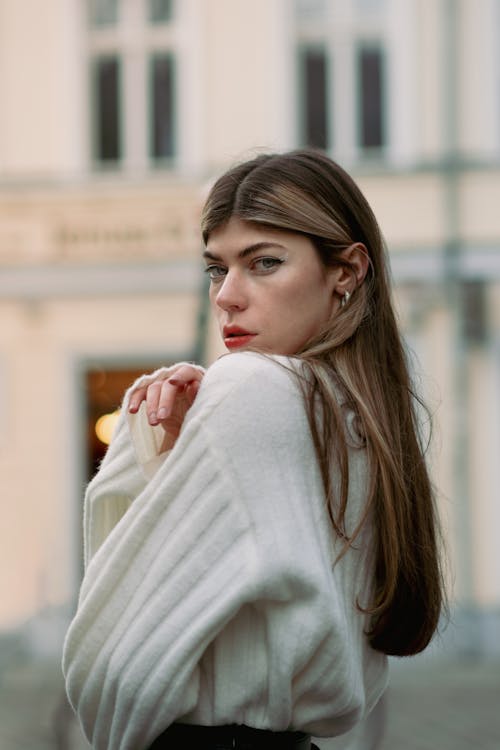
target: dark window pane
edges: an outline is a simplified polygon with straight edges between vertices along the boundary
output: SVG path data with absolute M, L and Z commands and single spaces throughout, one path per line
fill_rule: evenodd
M 306 145 L 321 148 L 328 148 L 328 107 L 327 84 L 327 59 L 325 51 L 321 49 L 302 49 L 300 56 L 300 69 L 302 84 L 302 110 L 301 114 L 302 126 L 302 142 Z
M 121 157 L 120 131 L 119 60 L 113 56 L 94 60 L 94 79 L 93 83 L 94 95 L 94 156 L 99 161 L 118 161 Z
M 484 281 L 471 279 L 461 282 L 461 313 L 463 334 L 468 342 L 475 343 L 484 343 L 487 333 L 487 322 L 485 289 L 485 285 Z
M 119 5 L 118 0 L 90 0 L 89 5 L 89 12 L 90 24 L 95 27 L 115 25 L 118 21 Z
M 383 108 L 384 100 L 383 62 L 381 49 L 371 48 L 360 48 L 358 59 L 358 80 L 360 131 L 360 145 L 364 148 L 379 148 L 385 145 Z
M 149 0 L 149 18 L 152 23 L 164 23 L 170 21 L 172 16 L 172 0 Z
M 151 114 L 151 154 L 154 159 L 170 158 L 174 152 L 174 64 L 171 55 L 154 55 L 151 61 L 151 82 L 150 86 L 151 98 L 150 110 Z

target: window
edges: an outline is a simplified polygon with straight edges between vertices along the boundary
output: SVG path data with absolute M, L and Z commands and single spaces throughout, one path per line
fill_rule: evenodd
M 151 156 L 156 160 L 172 157 L 174 152 L 174 119 L 173 115 L 174 93 L 174 63 L 171 55 L 154 55 L 151 62 L 150 104 L 151 108 L 150 124 L 151 128 Z
M 149 0 L 149 19 L 151 23 L 156 24 L 167 22 L 171 20 L 172 12 L 172 4 L 171 0 Z
M 88 0 L 88 32 L 91 111 L 90 126 L 90 152 L 94 166 L 134 172 L 158 166 L 170 166 L 176 157 L 177 91 L 177 41 L 175 7 L 173 0 Z
M 120 116 L 120 79 L 119 60 L 115 57 L 102 57 L 94 60 L 93 79 L 93 96 L 95 109 L 94 116 L 94 131 L 93 135 L 94 153 L 94 158 L 101 162 L 118 161 L 121 157 Z
M 381 149 L 385 144 L 384 124 L 383 119 L 384 109 L 383 105 L 384 99 L 383 64 L 382 52 L 379 47 L 361 47 L 358 51 L 358 69 L 357 86 L 359 115 L 358 119 L 359 131 L 359 145 L 364 149 Z
M 118 15 L 119 5 L 118 0 L 92 0 L 89 4 L 89 18 L 91 26 L 98 27 L 113 25 L 118 22 Z
M 328 107 L 327 69 L 327 57 L 324 49 L 303 47 L 300 54 L 301 83 L 303 104 L 301 128 L 301 140 L 305 145 L 325 149 L 329 147 Z
M 395 149 L 402 134 L 394 132 L 394 123 L 405 123 L 405 118 L 398 115 L 400 101 L 408 101 L 408 96 L 392 97 L 388 78 L 389 52 L 391 65 L 397 64 L 397 57 L 407 53 L 404 44 L 394 40 L 401 30 L 389 18 L 390 3 L 385 0 L 338 0 L 326 4 L 318 0 L 295 0 L 295 32 L 297 56 L 297 139 L 300 144 L 333 151 L 335 156 L 347 162 L 371 158 L 385 158 L 391 155 L 391 146 Z M 400 10 L 401 19 L 411 23 L 412 15 Z M 401 69 L 408 71 L 410 66 L 402 64 Z M 391 81 L 403 79 L 393 76 Z M 414 0 L 408 0 L 408 9 Z

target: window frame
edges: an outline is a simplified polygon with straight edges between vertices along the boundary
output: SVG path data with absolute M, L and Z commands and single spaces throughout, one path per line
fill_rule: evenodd
M 182 75 L 180 35 L 180 27 L 189 16 L 190 0 L 180 3 L 172 0 L 172 11 L 170 21 L 155 23 L 149 18 L 149 0 L 121 0 L 121 6 L 118 10 L 118 24 L 92 27 L 89 11 L 86 15 L 87 85 L 88 116 L 87 157 L 90 168 L 95 173 L 115 173 L 136 175 L 164 169 L 177 168 L 181 160 L 180 145 L 178 138 L 182 88 L 189 85 L 185 80 L 180 85 L 176 77 Z M 119 158 L 114 160 L 101 159 L 99 155 L 98 104 L 96 96 L 95 69 L 99 60 L 106 57 L 117 57 L 119 73 Z M 152 99 L 151 73 L 152 61 L 155 55 L 171 57 L 173 74 L 171 115 L 172 145 L 172 156 L 155 158 L 152 140 L 154 107 Z
M 413 163 L 418 157 L 419 132 L 417 127 L 419 94 L 418 87 L 418 71 L 414 39 L 416 0 L 411 0 L 403 7 L 394 0 L 386 0 L 377 8 L 358 9 L 354 0 L 338 0 L 326 4 L 323 15 L 300 16 L 296 12 L 292 29 L 294 67 L 295 145 L 305 146 L 303 122 L 306 117 L 302 111 L 305 105 L 300 56 L 305 45 L 323 45 L 328 54 L 328 101 L 327 106 L 329 126 L 326 150 L 334 157 L 353 167 L 366 165 L 381 166 Z M 381 61 L 381 145 L 372 147 L 363 145 L 360 102 L 356 88 L 359 50 L 363 47 L 380 49 Z

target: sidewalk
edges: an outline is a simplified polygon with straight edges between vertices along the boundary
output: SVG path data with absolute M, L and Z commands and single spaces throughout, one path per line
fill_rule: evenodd
M 429 660 L 410 659 L 391 662 L 391 682 L 383 704 L 384 736 L 376 750 L 498 750 L 500 746 L 500 662 L 484 660 L 467 661 L 442 657 Z M 18 654 L 8 662 L 4 658 L 0 673 L 0 750 L 88 750 L 89 746 L 84 740 L 65 699 L 59 664 L 54 659 L 36 662 L 26 654 Z M 353 736 L 319 741 L 321 750 L 375 750 L 371 740 L 361 741 L 358 730 L 358 740 Z
M 391 660 L 390 680 L 389 687 L 378 709 L 378 716 L 372 718 L 371 726 L 359 728 L 351 734 L 331 740 L 318 740 L 319 750 L 500 750 L 500 660 L 469 660 L 446 656 L 438 656 L 431 658 L 425 656 L 412 659 Z M 377 744 L 377 734 L 380 738 Z
M 500 660 L 457 660 L 443 657 L 434 661 L 412 660 L 395 664 L 391 672 L 391 682 L 387 696 L 387 714 L 385 738 L 380 750 L 500 750 Z

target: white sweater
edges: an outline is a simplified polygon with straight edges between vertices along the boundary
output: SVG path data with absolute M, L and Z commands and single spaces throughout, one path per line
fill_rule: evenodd
M 173 721 L 207 725 L 240 724 L 276 730 L 304 730 L 316 736 L 333 736 L 347 731 L 373 707 L 387 684 L 387 658 L 371 649 L 363 632 L 367 622 L 354 603 L 368 601 L 371 583 L 369 527 L 336 566 L 331 565 L 342 545 L 332 532 L 326 509 L 322 483 L 298 382 L 281 364 L 297 366 L 292 359 L 234 352 L 209 367 L 174 449 L 167 455 L 157 456 L 162 429 L 149 427 L 143 408 L 134 418 L 126 417 L 126 399 L 118 430 L 99 471 L 88 487 L 85 503 L 85 572 L 77 611 L 66 638 L 63 665 L 69 698 L 81 721 L 85 734 L 96 750 L 143 750 Z M 365 449 L 351 446 L 348 527 L 353 528 L 365 502 L 368 482 Z M 352 415 L 345 409 L 347 436 Z

